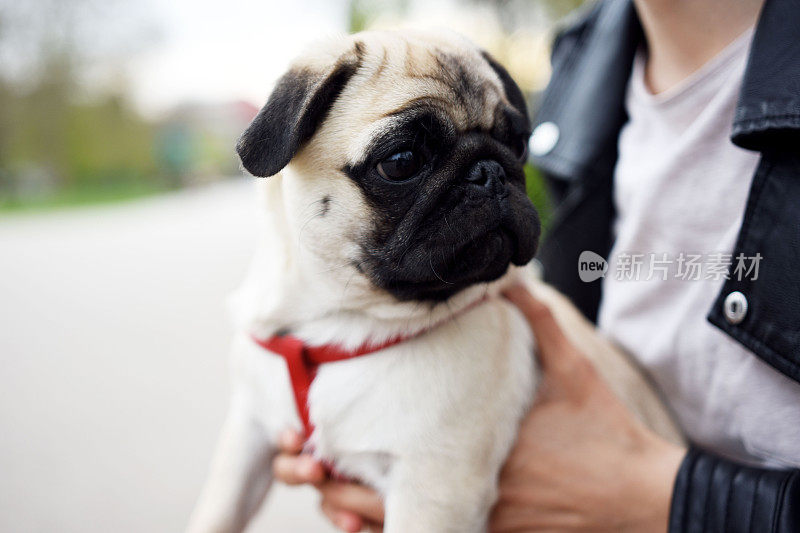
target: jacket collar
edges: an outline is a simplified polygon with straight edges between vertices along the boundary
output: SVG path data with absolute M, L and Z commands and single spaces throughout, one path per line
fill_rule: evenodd
M 559 35 L 554 43 L 552 60 L 554 75 L 545 91 L 534 119 L 534 127 L 530 145 L 530 153 L 536 166 L 553 176 L 569 180 L 581 179 L 595 173 L 598 161 L 610 153 L 616 154 L 616 143 L 619 130 L 627 119 L 624 107 L 624 97 L 635 52 L 642 39 L 641 29 L 632 4 L 629 0 L 607 0 L 598 5 L 582 22 Z
M 795 0 L 766 0 L 757 24 L 735 114 L 731 138 L 733 142 L 744 148 L 761 151 L 773 146 L 788 146 L 792 144 L 796 147 L 800 144 L 800 7 Z
M 599 163 L 611 153 L 616 159 L 616 146 L 619 130 L 627 119 L 624 107 L 625 94 L 635 52 L 643 40 L 643 33 L 631 0 L 606 0 L 597 6 L 582 22 L 563 33 L 556 39 L 553 58 L 554 76 L 544 94 L 534 120 L 535 125 L 531 143 L 531 156 L 535 165 L 551 175 L 567 180 L 582 179 L 594 173 Z M 734 118 L 731 140 L 739 146 L 754 150 L 800 142 L 800 10 L 794 0 L 766 0 L 756 28 Z

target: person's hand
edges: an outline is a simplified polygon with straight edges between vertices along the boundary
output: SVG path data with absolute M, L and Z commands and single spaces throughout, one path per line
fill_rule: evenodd
M 533 407 L 522 423 L 516 443 L 500 475 L 499 498 L 490 519 L 490 532 L 495 533 L 527 531 L 606 531 L 651 532 L 666 531 L 673 485 L 685 450 L 662 439 L 641 425 L 600 378 L 592 365 L 567 339 L 546 307 L 535 299 L 522 287 L 514 287 L 504 295 L 522 311 L 530 324 L 536 339 L 543 378 Z
M 361 485 L 331 480 L 327 476 L 323 465 L 307 453 L 302 455 L 303 439 L 301 435 L 291 430 L 282 434 L 279 440 L 280 452 L 273 461 L 272 468 L 276 478 L 290 485 L 309 484 L 314 485 L 321 493 L 321 508 L 323 512 L 334 525 L 344 531 L 353 533 L 367 529 L 371 531 L 382 531 L 384 512 L 382 499 L 375 491 Z

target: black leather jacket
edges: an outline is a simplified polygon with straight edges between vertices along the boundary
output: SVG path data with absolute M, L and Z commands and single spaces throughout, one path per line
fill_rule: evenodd
M 707 320 L 788 377 L 800 382 L 800 3 L 796 0 L 766 0 L 756 29 L 730 136 L 735 145 L 761 153 L 761 160 L 753 178 L 742 225 L 733 253 L 752 257 L 759 252 L 763 258 L 758 280 L 726 280 L 715 302 L 709 302 Z M 625 122 L 624 97 L 634 54 L 644 38 L 631 0 L 607 0 L 598 4 L 585 18 L 556 37 L 552 58 L 553 75 L 534 119 L 534 144 L 539 143 L 539 154 L 532 159 L 544 173 L 557 208 L 539 255 L 547 280 L 569 296 L 589 318 L 595 320 L 601 296 L 600 280 L 585 284 L 578 277 L 578 257 L 583 250 L 593 250 L 606 258 L 612 244 L 612 225 L 615 215 L 611 196 L 619 130 Z M 671 532 L 800 532 L 800 471 L 776 471 L 745 467 L 693 447 L 684 460 L 675 485 L 670 523 Z M 734 291 L 742 292 L 748 304 L 742 321 L 726 318 L 725 298 Z M 540 131 L 549 139 L 535 139 Z M 541 124 L 550 122 L 546 128 L 536 129 Z

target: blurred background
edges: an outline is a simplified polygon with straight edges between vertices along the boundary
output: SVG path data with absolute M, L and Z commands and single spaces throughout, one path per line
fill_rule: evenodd
M 227 403 L 227 346 L 230 333 L 224 300 L 243 275 L 255 239 L 251 179 L 242 175 L 232 146 L 267 97 L 272 84 L 306 43 L 330 34 L 396 26 L 448 27 L 467 35 L 502 62 L 525 92 L 532 110 L 549 77 L 549 51 L 554 29 L 583 4 L 583 0 L 259 0 L 0 0 L 0 405 L 0 531 L 98 531 L 133 532 L 180 531 L 199 491 Z M 329 531 L 319 517 L 311 490 L 278 488 L 251 531 Z M 529 193 L 547 221 L 549 206 L 536 171 L 527 168 Z

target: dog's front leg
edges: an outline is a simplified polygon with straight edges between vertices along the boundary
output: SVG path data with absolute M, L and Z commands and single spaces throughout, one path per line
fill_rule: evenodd
M 386 500 L 386 518 L 384 533 L 485 533 L 489 511 L 496 498 L 496 476 L 487 471 L 479 472 L 467 461 L 459 461 L 457 465 L 443 458 L 428 457 L 421 460 L 402 460 L 393 469 Z
M 187 533 L 229 533 L 242 531 L 261 504 L 272 480 L 270 463 L 275 453 L 275 444 L 262 425 L 252 417 L 245 401 L 234 396 L 212 463 L 210 473 L 187 528 Z

